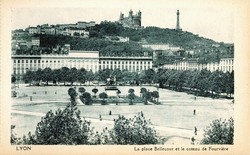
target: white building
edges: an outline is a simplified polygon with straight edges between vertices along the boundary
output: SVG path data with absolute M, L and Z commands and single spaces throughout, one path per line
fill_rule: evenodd
M 89 32 L 85 30 L 81 29 L 75 29 L 67 28 L 66 31 L 66 33 L 70 35 L 71 36 L 77 36 L 74 34 L 79 34 L 79 37 L 88 38 L 89 36 Z
M 233 70 L 233 65 L 234 59 L 232 58 L 223 58 L 218 62 L 213 62 L 205 64 L 200 64 L 198 63 L 198 59 L 191 59 L 176 61 L 174 63 L 164 64 L 163 67 L 165 69 L 184 70 L 199 70 L 206 69 L 212 72 L 216 71 L 217 70 L 224 72 L 232 72 Z
M 51 68 L 52 69 L 60 69 L 63 67 L 74 68 L 79 69 L 84 68 L 88 71 L 97 72 L 101 69 L 116 69 L 132 71 L 137 71 L 139 72 L 143 70 L 152 69 L 152 57 L 99 57 L 99 51 L 83 51 L 69 50 L 69 54 L 51 54 L 45 55 L 47 54 L 37 55 L 20 55 L 12 54 L 12 75 L 16 75 L 17 79 L 22 79 L 23 75 L 28 71 L 36 71 L 39 69 Z M 66 47 L 68 46 L 70 45 L 66 45 Z
M 142 47 L 147 48 L 151 48 L 153 50 L 164 50 L 177 51 L 182 49 L 179 47 L 174 46 L 167 44 L 145 44 L 143 45 L 142 46 Z
M 135 72 L 135 71 L 139 72 L 143 70 L 151 69 L 152 67 L 152 57 L 100 57 L 99 67 L 100 71 L 102 69 L 112 69 L 129 70 L 127 71 Z
M 16 75 L 17 79 L 22 79 L 23 75 L 28 71 L 37 71 L 40 67 L 40 69 L 44 69 L 48 67 L 52 69 L 59 69 L 63 67 L 74 68 L 74 67 L 78 69 L 83 68 L 84 68 L 89 71 L 92 70 L 93 72 L 97 72 L 99 68 L 98 69 L 99 63 L 99 52 L 97 51 L 76 51 L 72 50 L 66 55 L 36 55 L 12 55 L 12 65 L 13 71 L 12 69 L 12 74 Z
M 219 69 L 224 72 L 228 72 L 227 71 L 231 72 L 235 69 L 233 68 L 234 64 L 234 59 L 232 58 L 222 58 L 220 61 L 219 65 Z

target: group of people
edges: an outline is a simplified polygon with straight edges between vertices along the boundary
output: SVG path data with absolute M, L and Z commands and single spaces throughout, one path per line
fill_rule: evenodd
M 99 118 L 101 122 L 102 120 L 102 115 L 100 113 Z M 110 115 L 112 115 L 112 111 L 110 109 L 109 114 Z

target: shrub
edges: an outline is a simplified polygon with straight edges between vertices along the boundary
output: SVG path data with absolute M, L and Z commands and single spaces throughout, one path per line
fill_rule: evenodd
M 135 145 L 154 144 L 162 144 L 164 141 L 155 130 L 151 127 L 150 128 L 151 122 L 148 120 L 146 120 L 142 112 L 140 112 L 133 118 L 128 119 L 123 116 L 118 116 L 120 117 L 116 120 L 115 120 L 113 136 L 110 136 L 114 138 L 115 144 L 128 144 Z
M 201 144 L 233 144 L 234 138 L 234 122 L 233 118 L 230 118 L 230 119 L 226 121 L 227 120 L 218 119 L 214 120 L 210 125 L 210 126 L 205 129 L 204 137 L 201 142 Z
M 91 104 L 91 94 L 87 92 L 83 93 L 80 97 L 80 99 L 84 104 L 89 105 Z

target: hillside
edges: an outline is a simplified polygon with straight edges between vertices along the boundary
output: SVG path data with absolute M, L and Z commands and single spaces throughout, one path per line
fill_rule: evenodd
M 40 47 L 46 47 L 50 49 L 66 44 L 70 44 L 72 50 L 98 50 L 102 56 L 143 56 L 146 51 L 152 57 L 152 50 L 143 48 L 141 47 L 142 42 L 145 44 L 166 44 L 174 46 L 181 47 L 185 52 L 181 57 L 194 57 L 199 58 L 199 63 L 204 63 L 214 61 L 218 61 L 222 57 L 233 57 L 234 53 L 233 45 L 227 45 L 223 43 L 219 43 L 207 38 L 201 37 L 190 32 L 182 31 L 178 31 L 174 29 L 163 28 L 155 27 L 148 27 L 141 29 L 137 29 L 123 28 L 120 24 L 113 22 L 105 22 L 101 22 L 101 23 L 87 29 L 90 33 L 90 38 L 83 38 L 67 36 L 59 35 L 46 35 L 38 34 L 34 35 L 40 37 Z M 116 41 L 117 37 L 128 37 L 130 41 L 126 42 L 122 42 Z M 178 58 L 174 56 L 175 57 L 165 61 L 172 61 Z M 107 37 L 112 38 L 115 40 L 108 40 Z

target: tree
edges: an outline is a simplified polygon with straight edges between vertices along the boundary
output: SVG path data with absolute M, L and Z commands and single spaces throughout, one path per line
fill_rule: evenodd
M 204 137 L 201 142 L 201 144 L 233 144 L 234 142 L 234 119 L 231 117 L 230 119 L 226 121 L 227 120 L 218 119 L 214 120 L 205 130 Z
M 129 93 L 128 96 L 127 96 L 130 101 L 129 104 L 132 105 L 133 105 L 133 101 L 135 98 L 134 89 L 129 89 L 128 92 Z
M 212 92 L 212 96 L 214 96 L 214 92 L 218 95 L 223 92 L 223 88 L 225 85 L 226 78 L 225 80 L 224 78 L 223 73 L 217 70 L 210 74 L 209 79 L 210 84 L 209 85 L 210 89 Z
M 59 109 L 53 113 L 51 110 L 43 117 L 42 117 L 40 122 L 37 125 L 36 130 L 34 135 L 32 135 L 29 131 L 28 136 L 23 136 L 22 140 L 18 139 L 16 139 L 14 135 L 11 135 L 12 139 L 11 138 L 11 142 L 15 144 L 17 143 L 27 145 L 35 144 L 38 145 L 72 145 L 87 144 L 91 144 L 90 139 L 91 135 L 93 135 L 93 131 L 90 128 L 90 122 L 86 121 L 87 120 L 82 120 L 80 114 L 81 112 L 77 109 L 74 98 L 76 95 L 75 89 L 71 88 L 68 91 L 68 93 L 72 99 L 70 104 L 69 103 L 64 110 Z
M 79 87 L 78 90 L 82 95 L 85 91 L 85 88 L 83 87 Z
M 26 83 L 30 83 L 28 84 L 31 85 L 31 83 L 34 79 L 34 77 L 35 73 L 32 71 L 27 71 L 25 75 L 24 74 L 24 78 L 23 78 Z
M 53 145 L 57 144 L 66 145 L 64 144 L 71 145 L 84 144 L 88 144 L 88 138 L 91 133 L 90 126 L 89 128 L 90 123 L 86 121 L 81 120 L 80 113 L 80 111 L 74 106 L 69 105 L 63 110 L 57 110 L 54 114 L 51 110 L 46 114 L 47 115 L 40 120 L 42 121 L 38 123 L 33 139 L 35 139 L 35 144 L 39 144 Z
M 157 104 L 158 102 L 159 96 L 159 92 L 157 91 L 153 91 L 152 93 L 152 97 L 155 99 L 157 99 Z
M 74 67 L 75 68 L 71 68 L 69 71 L 68 77 L 67 81 L 70 82 L 71 82 L 71 87 L 73 84 L 73 83 L 77 81 L 78 77 L 77 75 L 78 73 L 77 69 Z
M 86 76 L 86 80 L 89 81 L 89 86 L 90 84 L 90 82 L 94 80 L 94 72 L 93 74 L 92 70 L 91 70 L 87 72 Z
M 128 145 L 126 144 L 135 145 L 156 144 L 162 144 L 163 142 L 163 140 L 155 130 L 151 127 L 150 128 L 151 122 L 148 120 L 146 120 L 142 112 L 140 112 L 133 118 L 128 119 L 123 116 L 119 116 L 119 118 L 115 120 L 114 127 L 113 132 L 114 130 L 114 136 L 112 136 L 115 144 L 116 144 Z
M 65 86 L 65 82 L 67 82 L 69 78 L 70 77 L 68 77 L 70 73 L 70 69 L 67 67 L 62 67 L 61 72 L 62 78 L 61 76 L 62 83 L 63 81 Z
M 98 89 L 97 88 L 93 88 L 92 91 L 96 97 L 96 93 L 98 92 Z
M 13 74 L 11 78 L 11 83 L 15 83 L 16 82 L 16 78 Z
M 90 93 L 87 92 L 83 93 L 80 97 L 81 101 L 87 105 L 90 105 L 91 103 L 91 97 Z
M 100 98 L 104 99 L 102 100 L 102 104 L 106 104 L 106 103 L 105 99 L 109 97 L 108 96 L 105 92 L 103 92 L 99 94 L 99 98 Z
M 77 80 L 81 83 L 85 83 L 86 79 L 86 76 L 87 72 L 84 68 L 80 68 L 82 69 L 78 70 Z
M 56 84 L 56 82 L 62 81 L 61 80 L 61 76 L 62 78 L 61 71 L 60 69 L 55 69 L 54 71 L 53 69 L 52 75 L 53 83 Z
M 48 85 L 48 82 L 52 80 L 52 72 L 51 68 L 44 68 L 46 69 L 42 70 L 42 80 L 46 82 L 46 85 Z
M 225 87 L 225 91 L 227 94 L 228 95 L 229 94 L 231 98 L 232 93 L 233 95 L 234 93 L 234 71 L 230 72 L 232 73 L 226 72 L 224 75 L 224 85 L 223 86 Z
M 72 103 L 76 104 L 75 101 L 76 96 L 78 95 L 75 89 L 73 88 L 69 88 L 68 91 L 68 95 L 70 96 L 71 100 Z
M 145 94 L 147 91 L 147 89 L 143 87 L 143 88 L 140 89 L 140 93 L 142 98 L 145 98 Z

